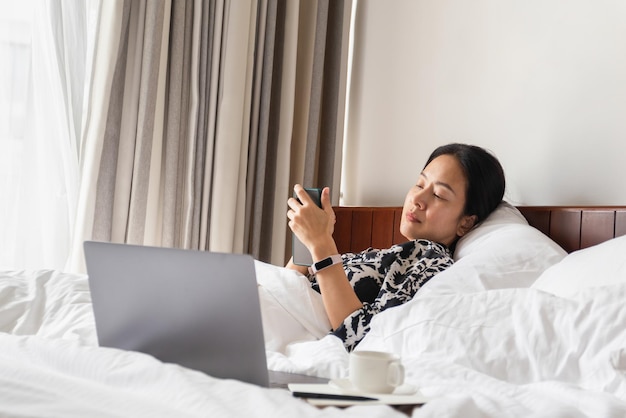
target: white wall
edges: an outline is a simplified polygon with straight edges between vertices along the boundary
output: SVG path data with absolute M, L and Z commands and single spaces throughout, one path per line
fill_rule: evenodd
M 571 204 L 626 205 L 626 22 L 626 0 L 359 0 L 356 19 L 355 45 L 342 191 L 344 205 L 401 205 L 406 192 L 416 179 L 428 155 L 438 145 L 455 141 L 473 143 L 491 149 L 504 165 L 508 183 L 506 199 L 516 204 L 548 205 Z

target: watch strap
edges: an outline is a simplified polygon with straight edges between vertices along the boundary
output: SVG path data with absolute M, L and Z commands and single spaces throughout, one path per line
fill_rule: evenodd
M 309 274 L 313 275 L 324 269 L 336 264 L 340 264 L 343 262 L 340 254 L 335 254 L 318 261 L 312 264 L 309 268 Z

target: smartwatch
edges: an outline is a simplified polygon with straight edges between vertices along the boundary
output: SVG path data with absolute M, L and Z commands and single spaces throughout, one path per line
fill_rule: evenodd
M 313 275 L 324 269 L 329 267 L 333 265 L 342 263 L 342 258 L 340 254 L 337 254 L 330 256 L 314 263 L 309 267 L 309 274 Z

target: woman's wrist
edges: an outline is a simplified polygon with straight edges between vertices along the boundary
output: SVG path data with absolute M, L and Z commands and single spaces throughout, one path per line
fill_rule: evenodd
M 342 258 L 340 254 L 335 254 L 328 257 L 315 262 L 308 268 L 309 275 L 316 275 L 317 273 L 335 265 L 342 264 L 343 262 Z
M 321 242 L 314 245 L 310 250 L 312 257 L 314 262 L 316 262 L 336 254 L 338 253 L 337 246 L 332 237 L 328 237 L 328 238 Z

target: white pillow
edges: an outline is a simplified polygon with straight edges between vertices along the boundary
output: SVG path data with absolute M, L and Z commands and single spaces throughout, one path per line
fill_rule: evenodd
M 483 246 L 491 239 L 500 232 L 501 225 L 528 225 L 527 221 L 518 209 L 506 202 L 502 202 L 484 221 L 460 239 L 457 243 L 454 255 L 455 261 L 463 257 L 463 256 L 479 250 Z
M 563 297 L 571 297 L 582 290 L 589 288 L 620 283 L 626 283 L 626 236 L 621 236 L 587 248 L 576 251 L 566 256 L 562 261 L 546 270 L 531 287 Z
M 549 267 L 563 259 L 567 253 L 557 244 L 538 230 L 529 225 L 518 209 L 504 201 L 486 220 L 458 241 L 454 255 L 455 264 L 426 283 L 419 294 L 472 292 L 490 289 L 528 287 Z

